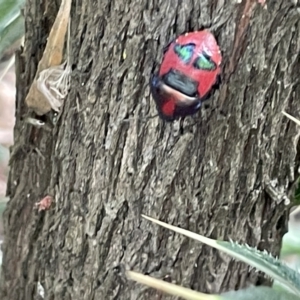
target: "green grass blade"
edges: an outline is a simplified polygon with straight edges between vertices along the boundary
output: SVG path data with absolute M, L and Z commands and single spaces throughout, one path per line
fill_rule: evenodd
M 152 218 L 145 216 L 142 217 L 149 220 L 157 224 L 181 234 L 206 244 L 210 246 L 226 253 L 234 258 L 244 262 L 261 271 L 265 273 L 272 278 L 278 281 L 290 291 L 291 291 L 297 295 L 300 295 L 300 277 L 298 273 L 284 264 L 284 263 L 273 257 L 266 252 L 260 251 L 247 245 L 239 245 L 238 243 L 221 241 L 214 240 L 189 231 L 181 228 L 176 227 Z

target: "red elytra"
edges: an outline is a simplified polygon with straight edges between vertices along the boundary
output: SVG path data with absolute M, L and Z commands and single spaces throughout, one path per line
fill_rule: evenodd
M 208 30 L 204 30 L 185 34 L 180 36 L 167 47 L 161 64 L 159 70 L 158 75 L 152 77 L 151 84 L 151 91 L 161 117 L 166 120 L 172 121 L 176 118 L 193 114 L 198 111 L 201 105 L 201 101 L 210 91 L 214 85 L 220 73 L 220 66 L 222 59 L 219 47 L 213 35 Z

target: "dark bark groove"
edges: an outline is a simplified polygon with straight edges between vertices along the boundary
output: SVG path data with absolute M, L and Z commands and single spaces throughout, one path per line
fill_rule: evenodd
M 72 86 L 57 125 L 51 132 L 24 124 L 22 118 L 27 111 L 24 101 L 58 7 L 47 1 L 41 7 L 38 0 L 27 0 L 25 49 L 18 57 L 18 83 L 15 137 L 16 144 L 12 152 L 10 175 L 7 194 L 10 198 L 5 215 L 4 259 L 0 289 L 1 299 L 38 299 L 37 282 L 45 289 L 45 299 L 132 299 L 153 299 L 156 291 L 126 281 L 123 270 L 132 269 L 160 278 L 170 274 L 173 281 L 203 292 L 219 292 L 262 281 L 259 275 L 248 271 L 248 267 L 206 247 L 140 219 L 142 213 L 213 238 L 238 240 L 271 251 L 275 256 L 279 253 L 281 238 L 285 231 L 288 212 L 283 202 L 277 203 L 266 193 L 266 186 L 272 182 L 280 193 L 287 193 L 290 185 L 298 175 L 299 157 L 297 150 L 299 129 L 280 113 L 283 109 L 299 118 L 300 74 L 299 68 L 300 36 L 299 10 L 291 1 L 281 0 L 267 1 L 268 9 L 264 9 L 257 1 L 246 0 L 239 4 L 226 4 L 222 1 L 130 1 L 110 0 L 96 1 L 74 0 L 72 11 Z M 159 118 L 145 119 L 155 113 L 155 106 L 149 95 L 148 81 L 155 62 L 161 59 L 162 48 L 179 33 L 200 28 L 212 28 L 223 52 L 222 85 L 208 103 L 210 107 L 202 110 L 192 119 L 188 118 L 182 123 L 165 124 Z M 48 211 L 38 213 L 33 204 L 46 195 L 54 196 L 55 202 Z

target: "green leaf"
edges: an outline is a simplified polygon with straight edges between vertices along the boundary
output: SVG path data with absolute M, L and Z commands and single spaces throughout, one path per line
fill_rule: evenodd
M 296 187 L 294 195 L 292 195 L 293 197 L 293 203 L 296 207 L 296 205 L 300 205 L 300 177 L 299 177 L 296 182 L 295 185 L 296 183 Z
M 0 144 L 0 165 L 3 161 L 7 161 L 9 158 L 9 149 Z
M 5 197 L 1 198 L 3 197 L 0 197 L 0 222 L 2 222 L 2 215 L 6 207 L 6 204 L 8 200 L 9 199 Z
M 222 298 L 222 299 L 231 300 L 299 300 L 300 298 L 297 296 L 286 291 L 280 291 L 273 289 L 269 287 L 261 286 L 257 287 L 252 287 L 245 289 L 237 291 L 232 291 L 221 294 Z
M 20 9 L 24 3 L 24 0 L 0 0 L 0 58 L 5 50 L 6 50 L 11 46 L 24 35 L 24 19 L 21 13 Z
M 2 32 L 4 28 L 20 15 L 20 9 L 24 4 L 25 0 L 0 0 L 0 33 Z
M 300 237 L 298 229 L 292 230 L 291 226 L 289 226 L 289 232 L 284 235 L 282 242 L 282 244 L 280 256 L 282 259 L 284 256 L 291 255 L 295 255 L 293 254 L 300 255 Z
M 295 271 L 284 264 L 284 263 L 273 257 L 265 251 L 263 252 L 251 247 L 247 245 L 240 245 L 234 242 L 217 241 L 197 234 L 190 231 L 173 226 L 146 216 L 142 216 L 145 218 L 157 224 L 181 234 L 206 244 L 217 249 L 226 253 L 233 257 L 250 265 L 261 271 L 265 272 L 269 276 L 276 280 L 290 291 L 293 291 L 296 295 L 300 295 L 300 275 Z
M 216 249 L 221 250 L 238 259 L 248 264 L 265 273 L 272 278 L 276 280 L 290 291 L 293 291 L 295 294 L 300 295 L 300 274 L 295 271 L 289 267 L 281 261 L 273 257 L 266 251 L 263 252 L 251 247 L 247 245 L 241 245 L 234 242 L 216 241 L 221 247 Z
M 17 41 L 24 35 L 24 19 L 21 15 L 18 17 L 5 28 L 0 34 L 0 59 L 2 55 L 2 54 Z

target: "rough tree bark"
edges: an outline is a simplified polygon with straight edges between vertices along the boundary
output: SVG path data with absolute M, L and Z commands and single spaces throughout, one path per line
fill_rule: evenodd
M 249 284 L 263 282 L 258 274 L 250 273 L 246 266 L 181 236 L 152 225 L 139 217 L 142 213 L 214 238 L 238 240 L 278 254 L 282 236 L 286 230 L 287 210 L 282 201 L 277 202 L 268 195 L 266 186 L 274 182 L 278 191 L 286 193 L 297 175 L 296 171 L 299 165 L 298 146 L 299 130 L 280 113 L 285 110 L 299 117 L 298 102 L 300 94 L 299 80 L 300 22 L 296 1 L 280 0 L 267 1 L 267 9 L 254 0 L 233 1 L 184 1 L 162 0 L 158 1 L 116 0 L 91 1 L 85 0 L 74 1 L 72 9 L 72 35 L 71 55 L 73 69 L 70 92 L 57 125 L 50 131 L 35 128 L 23 122 L 22 118 L 27 111 L 24 101 L 58 8 L 52 1 L 26 0 L 26 34 L 25 47 L 17 58 L 17 106 L 14 147 L 7 194 L 10 198 L 5 215 L 5 237 L 0 299 L 34 299 L 38 297 L 37 282 L 43 286 L 45 293 L 44 299 L 154 299 L 156 291 L 126 281 L 123 270 L 132 269 L 160 278 L 170 274 L 173 281 L 200 291 L 216 292 L 243 287 Z M 161 60 L 163 46 L 181 32 L 210 27 L 219 41 L 224 57 L 221 87 L 194 119 L 187 118 L 182 125 L 178 121 L 167 125 L 158 118 L 145 119 L 155 113 L 154 102 L 150 99 L 148 82 L 155 60 Z M 53 195 L 55 202 L 48 211 L 38 213 L 33 204 L 46 195 Z

